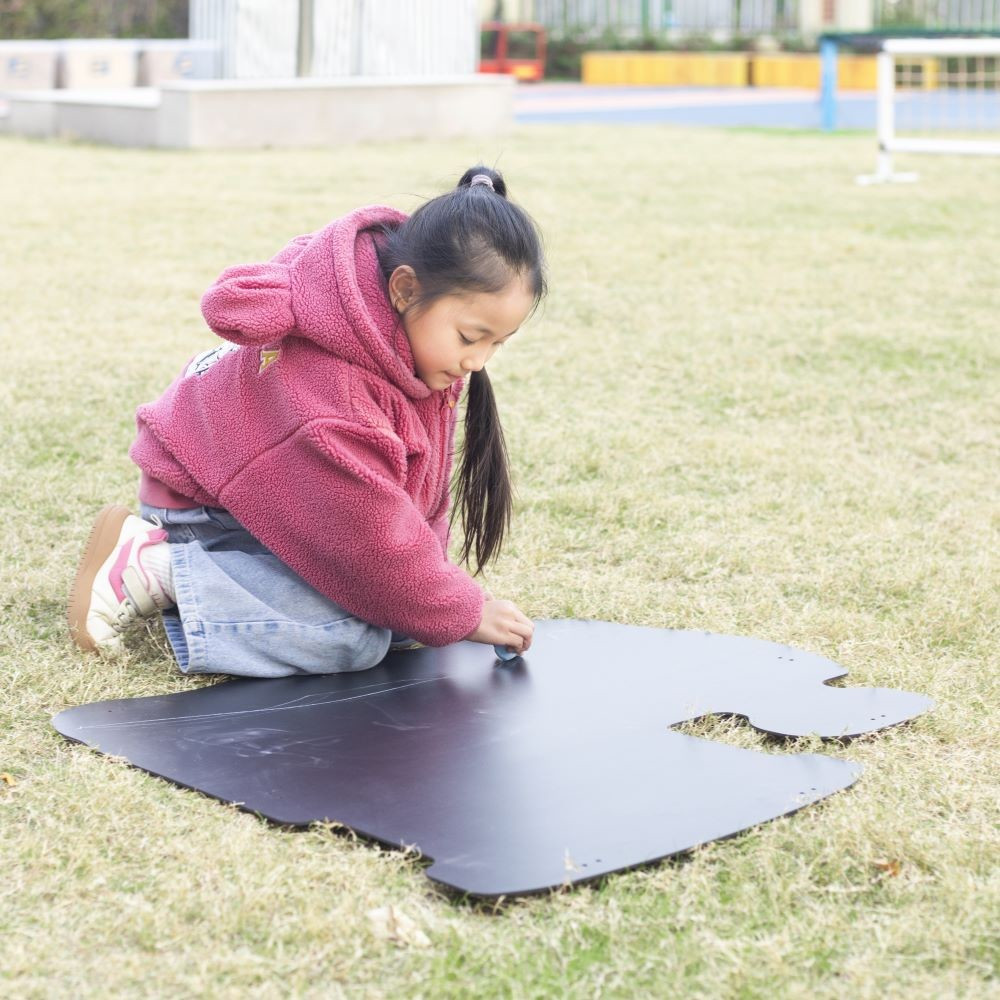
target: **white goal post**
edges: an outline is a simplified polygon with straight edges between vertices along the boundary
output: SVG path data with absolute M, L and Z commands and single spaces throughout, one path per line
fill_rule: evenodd
M 897 135 L 896 106 L 898 70 L 896 61 L 923 57 L 948 66 L 949 62 L 961 61 L 968 62 L 969 57 L 979 57 L 980 66 L 991 65 L 977 77 L 968 71 L 941 74 L 946 86 L 958 89 L 971 81 L 973 93 L 991 102 L 991 116 L 1000 124 L 1000 90 L 996 65 L 1000 62 L 1000 38 L 909 38 L 905 39 L 886 39 L 877 57 L 877 126 L 878 154 L 875 174 L 858 177 L 858 183 L 872 183 L 915 180 L 917 175 L 912 173 L 894 173 L 892 163 L 893 153 L 918 153 L 1000 155 L 1000 140 L 932 136 L 904 137 Z

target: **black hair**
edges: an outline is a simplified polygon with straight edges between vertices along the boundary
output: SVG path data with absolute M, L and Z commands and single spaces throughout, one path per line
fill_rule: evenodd
M 419 285 L 419 293 L 406 307 L 420 310 L 447 295 L 501 292 L 517 276 L 525 280 L 537 307 L 546 290 L 542 244 L 536 225 L 524 210 L 507 199 L 506 185 L 500 172 L 478 164 L 465 172 L 454 190 L 425 202 L 402 225 L 383 229 L 384 238 L 376 242 L 381 271 L 387 282 L 398 266 L 411 266 Z M 484 368 L 470 374 L 461 457 L 451 484 L 455 502 L 450 519 L 461 516 L 464 538 L 460 559 L 466 563 L 474 552 L 477 575 L 499 552 L 510 522 L 513 493 L 506 445 L 491 383 Z M 477 179 L 484 175 L 490 184 Z

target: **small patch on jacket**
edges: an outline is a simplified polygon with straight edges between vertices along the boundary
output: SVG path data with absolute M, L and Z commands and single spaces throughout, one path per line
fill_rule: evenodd
M 185 371 L 185 377 L 202 376 L 214 365 L 229 354 L 240 349 L 238 345 L 230 342 L 222 344 L 204 351 L 192 359 Z
M 263 373 L 269 367 L 279 359 L 280 354 L 280 350 L 260 350 L 260 362 L 258 374 Z

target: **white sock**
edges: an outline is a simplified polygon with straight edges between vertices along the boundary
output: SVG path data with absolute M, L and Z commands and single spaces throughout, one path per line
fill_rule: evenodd
M 144 546 L 141 551 L 140 556 L 143 569 L 154 578 L 166 596 L 172 601 L 176 601 L 176 595 L 174 590 L 170 543 L 166 541 Z

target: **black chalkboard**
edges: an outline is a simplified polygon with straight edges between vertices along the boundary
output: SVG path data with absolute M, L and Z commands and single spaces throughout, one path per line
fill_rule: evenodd
M 883 689 L 835 688 L 823 682 L 845 675 L 844 669 L 824 658 L 772 642 L 700 632 L 665 630 L 592 621 L 538 621 L 529 655 L 501 664 L 490 646 L 471 643 L 393 652 L 377 668 L 357 673 L 270 680 L 238 680 L 168 696 L 100 702 L 66 710 L 53 719 L 57 731 L 154 774 L 287 825 L 336 820 L 359 834 L 387 845 L 415 847 L 432 862 L 426 874 L 443 886 L 484 898 L 536 892 L 663 858 L 791 812 L 851 785 L 861 772 L 858 765 L 824 755 L 765 753 L 736 748 L 672 731 L 676 723 L 713 713 L 738 714 L 767 734 L 848 738 L 909 720 L 932 705 L 921 695 Z

